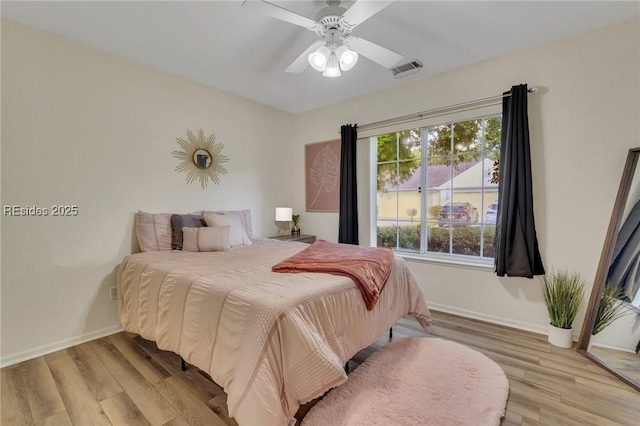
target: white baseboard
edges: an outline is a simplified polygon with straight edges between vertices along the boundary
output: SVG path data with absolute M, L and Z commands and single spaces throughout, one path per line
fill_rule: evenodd
M 523 330 L 545 335 L 547 334 L 547 328 L 538 324 L 527 323 L 508 319 L 500 317 L 467 310 L 452 306 L 427 301 L 427 306 L 431 309 L 474 319 Z
M 538 324 L 527 323 L 508 319 L 501 317 L 484 314 L 455 307 L 427 301 L 427 306 L 434 310 L 474 319 L 481 320 L 487 322 L 545 335 L 547 335 L 547 328 Z M 632 349 L 623 347 L 619 345 L 606 340 L 601 341 L 597 340 L 593 343 L 600 347 L 626 352 L 635 353 Z M 573 342 L 577 342 L 579 338 L 579 330 L 574 330 Z
M 3 357 L 0 360 L 0 369 L 15 364 L 77 345 L 123 331 L 122 327 L 117 325 L 56 342 Z M 546 327 L 534 324 L 511 320 L 496 316 L 484 314 L 455 307 L 427 301 L 427 305 L 434 310 L 505 326 L 528 331 L 540 334 L 546 335 L 547 331 Z M 597 345 L 605 348 L 619 350 L 625 352 L 633 352 L 626 348 L 605 341 L 603 342 L 596 342 Z M 577 341 L 577 336 L 574 336 L 574 341 Z
M 593 343 L 594 346 L 597 346 L 603 348 L 615 350 L 623 352 L 631 353 L 635 353 L 635 350 L 631 348 L 620 346 L 619 344 L 613 343 L 607 340 L 603 340 L 601 341 L 596 338 Z
M 2 357 L 0 360 L 0 368 L 2 368 L 41 356 L 77 345 L 93 340 L 123 331 L 122 327 L 119 325 L 105 328 L 68 339 L 64 339 L 56 342 L 6 356 Z

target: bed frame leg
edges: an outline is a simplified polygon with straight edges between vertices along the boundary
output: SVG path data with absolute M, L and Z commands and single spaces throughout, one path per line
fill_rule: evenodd
M 389 330 L 389 339 L 392 339 L 393 335 L 393 330 L 392 326 Z
M 187 367 L 185 360 L 181 357 L 180 356 L 181 364 L 181 371 L 186 371 Z

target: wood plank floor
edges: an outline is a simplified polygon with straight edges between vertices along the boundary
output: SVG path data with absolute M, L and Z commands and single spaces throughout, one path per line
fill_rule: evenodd
M 127 333 L 120 333 L 1 369 L 1 417 L 2 425 L 208 425 L 236 425 L 227 413 L 225 392 L 203 373 L 192 367 L 185 372 L 181 372 L 179 357 L 175 354 L 158 350 L 154 343 Z M 621 425 L 638 426 L 640 422 L 640 394 L 571 349 L 561 349 L 549 345 L 544 336 L 433 311 L 434 323 L 425 334 L 414 320 L 402 319 L 394 326 L 393 340 L 409 336 L 435 336 L 462 343 L 478 350 L 497 362 L 509 377 L 510 391 L 506 414 L 501 425 L 577 425 Z M 379 348 L 390 341 L 386 334 L 375 343 L 357 354 L 349 364 L 352 370 Z M 300 420 L 316 401 L 302 406 L 296 417 Z
M 640 384 L 640 353 L 624 352 L 596 346 L 593 346 L 589 352 L 610 366 L 616 369 L 620 373 Z

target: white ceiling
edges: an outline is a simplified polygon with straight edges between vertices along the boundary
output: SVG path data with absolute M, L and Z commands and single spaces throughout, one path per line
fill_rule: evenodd
M 572 2 L 396 1 L 354 29 L 353 34 L 403 54 L 404 58 L 399 64 L 419 59 L 425 66 L 419 74 L 396 80 L 390 70 L 362 57 L 353 69 L 336 78 L 325 78 L 310 67 L 300 74 L 284 73 L 287 66 L 318 37 L 311 31 L 264 15 L 237 1 L 153 1 L 131 2 L 99 1 L 67 2 L 1 1 L 0 8 L 2 16 L 123 57 L 292 113 L 297 113 L 399 85 L 469 64 L 589 31 L 640 15 L 640 1 L 619 2 L 603 1 Z M 317 11 L 326 5 L 326 1 L 273 1 L 272 2 L 313 19 Z M 342 6 L 349 7 L 354 1 L 343 1 Z

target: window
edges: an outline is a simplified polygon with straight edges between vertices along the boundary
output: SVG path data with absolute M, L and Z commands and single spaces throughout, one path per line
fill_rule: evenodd
M 393 248 L 398 251 L 417 254 L 432 258 L 445 258 L 488 263 L 494 256 L 494 243 L 498 193 L 497 166 L 500 155 L 501 115 L 492 115 L 471 120 L 439 124 L 378 135 L 372 138 L 377 145 L 376 235 L 378 246 Z

